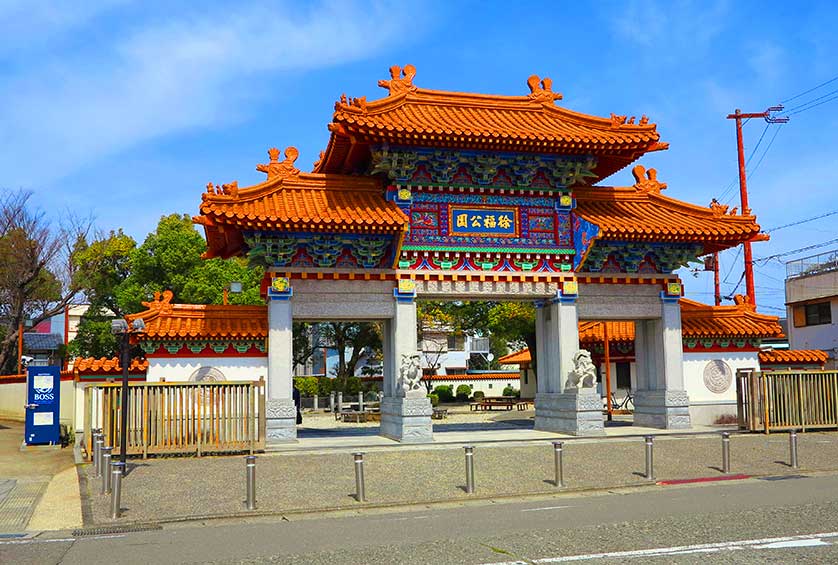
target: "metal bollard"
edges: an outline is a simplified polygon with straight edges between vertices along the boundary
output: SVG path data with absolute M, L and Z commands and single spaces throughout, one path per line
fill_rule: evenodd
M 564 487 L 563 480 L 563 460 L 562 456 L 563 442 L 559 441 L 553 441 L 554 451 L 555 478 L 554 483 L 556 487 L 560 488 Z
M 109 494 L 111 491 L 111 475 L 110 471 L 111 467 L 112 451 L 112 447 L 105 447 L 101 449 L 103 450 L 102 459 L 102 479 L 101 494 Z
M 102 467 L 102 452 L 104 445 L 104 438 L 100 435 L 96 440 L 94 451 L 94 469 L 95 477 L 100 477 L 102 472 L 106 472 Z
M 256 510 L 256 455 L 245 455 L 246 465 L 246 506 L 248 510 Z
M 730 473 L 730 436 L 729 432 L 722 432 L 722 469 L 723 473 L 728 474 Z
M 363 412 L 364 408 L 364 397 L 363 392 L 359 392 L 358 395 L 358 410 L 359 412 Z
M 795 469 L 799 469 L 798 456 L 798 441 L 797 434 L 796 430 L 791 430 L 789 434 L 790 463 L 791 467 Z
M 338 412 L 342 412 L 343 410 L 343 393 L 338 391 L 337 396 L 337 408 Z
M 464 446 L 465 456 L 466 478 L 466 493 L 470 494 L 474 493 L 475 486 L 474 481 L 474 446 Z
M 654 436 L 648 435 L 644 437 L 645 443 L 645 455 L 646 471 L 645 478 L 648 480 L 655 480 L 653 469 L 653 446 Z
M 330 394 L 329 401 L 329 412 L 334 413 L 335 411 L 335 393 L 333 390 Z
M 359 502 L 365 502 L 365 484 L 363 464 L 364 464 L 364 452 L 357 452 L 353 454 L 355 471 L 356 491 L 356 500 Z
M 112 477 L 111 484 L 112 488 L 111 493 L 111 518 L 116 519 L 120 517 L 121 509 L 121 486 L 124 469 L 124 463 L 118 461 L 111 464 L 112 470 Z
M 318 411 L 319 406 L 318 408 L 319 400 L 318 395 L 315 395 L 313 398 L 313 409 L 315 412 Z

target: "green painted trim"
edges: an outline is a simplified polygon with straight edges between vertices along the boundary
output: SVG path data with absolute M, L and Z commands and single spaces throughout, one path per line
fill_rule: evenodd
M 430 182 L 419 182 L 408 181 L 395 183 L 394 186 L 405 186 L 413 188 L 431 187 L 436 188 L 478 189 L 482 190 L 491 189 L 497 191 L 511 191 L 509 190 L 554 193 L 561 193 L 571 195 L 572 193 L 571 189 L 564 187 L 553 188 L 547 187 L 533 187 L 513 185 L 514 186 L 495 185 L 491 184 L 485 185 L 479 185 Z

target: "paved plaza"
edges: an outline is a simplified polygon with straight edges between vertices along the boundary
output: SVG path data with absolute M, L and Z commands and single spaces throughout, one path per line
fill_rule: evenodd
M 367 503 L 356 503 L 352 449 L 338 446 L 330 449 L 300 450 L 259 455 L 257 463 L 257 514 L 272 514 L 350 510 L 365 506 L 392 506 L 463 501 L 476 498 L 496 498 L 556 494 L 553 478 L 553 449 L 549 441 L 477 444 L 475 451 L 475 495 L 465 494 L 464 457 L 461 445 L 414 446 L 381 446 L 366 451 L 365 466 Z M 193 458 L 154 458 L 134 461 L 124 483 L 122 505 L 125 510 L 119 523 L 179 521 L 204 517 L 241 516 L 252 514 L 245 511 L 245 468 L 243 456 Z M 644 442 L 640 437 L 618 437 L 568 439 L 564 445 L 564 476 L 568 491 L 648 486 L 644 473 Z M 731 440 L 731 473 L 759 476 L 779 476 L 838 471 L 838 435 L 831 433 L 800 434 L 800 471 L 788 467 L 788 435 L 734 435 Z M 658 481 L 721 477 L 721 441 L 718 433 L 698 435 L 660 435 L 655 442 L 655 474 Z M 92 525 L 113 523 L 109 517 L 109 496 L 99 495 L 99 479 L 88 479 L 81 494 Z M 87 464 L 84 475 L 89 478 L 91 467 Z

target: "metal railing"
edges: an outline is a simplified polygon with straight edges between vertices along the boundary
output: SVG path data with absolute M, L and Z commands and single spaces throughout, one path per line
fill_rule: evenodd
M 769 432 L 774 431 L 799 429 L 803 430 L 838 427 L 838 371 L 760 371 L 742 370 L 737 372 L 737 398 L 738 422 L 740 429 Z
M 130 383 L 128 391 L 129 414 L 127 434 L 127 453 L 143 455 L 193 453 L 199 456 L 205 453 L 255 452 L 265 449 L 265 382 L 261 380 L 252 382 L 238 381 L 203 383 Z M 88 453 L 92 453 L 91 429 L 102 428 L 106 445 L 114 446 L 113 456 L 119 453 L 120 437 L 121 383 L 89 384 L 85 388 L 85 409 L 84 434 Z
M 831 251 L 787 262 L 786 265 L 787 278 L 791 278 L 814 275 L 826 272 L 838 270 L 838 249 Z

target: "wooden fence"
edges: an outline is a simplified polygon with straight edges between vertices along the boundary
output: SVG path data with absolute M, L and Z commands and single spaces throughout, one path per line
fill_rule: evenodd
M 196 454 L 230 452 L 253 452 L 265 449 L 265 382 L 261 380 L 256 382 L 160 383 L 129 383 L 128 405 L 127 454 L 133 454 Z M 92 384 L 85 387 L 85 406 L 84 437 L 87 444 L 87 452 L 91 454 L 91 429 L 102 428 L 107 445 L 113 446 L 113 455 L 118 454 L 120 449 L 122 387 L 120 383 Z
M 737 373 L 737 399 L 739 428 L 754 431 L 763 431 L 767 434 L 773 431 L 796 429 L 838 428 L 838 371 L 760 371 L 742 370 Z

